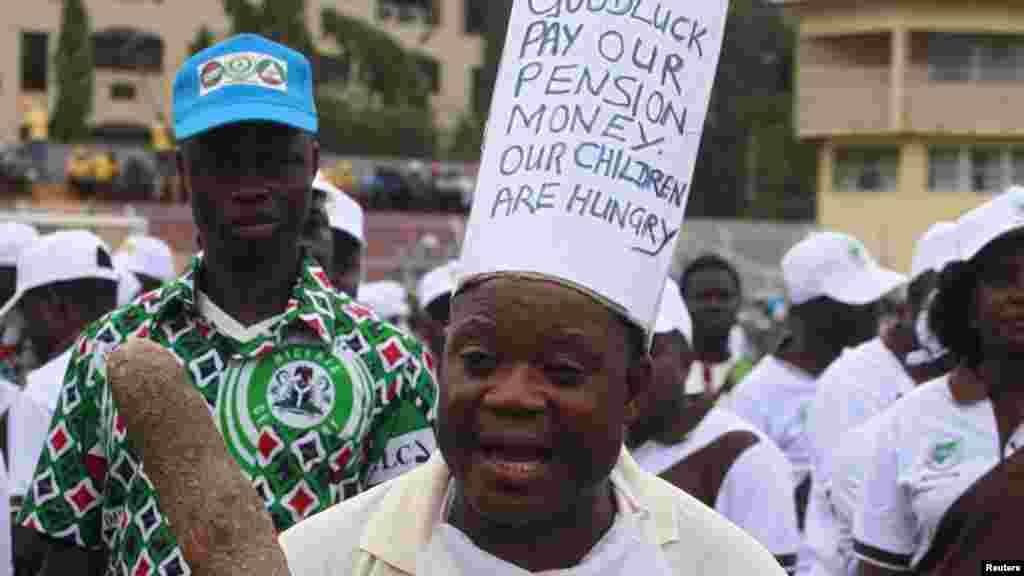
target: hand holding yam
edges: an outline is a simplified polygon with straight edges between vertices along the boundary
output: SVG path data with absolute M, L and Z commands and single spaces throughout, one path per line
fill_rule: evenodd
M 185 371 L 171 352 L 148 340 L 131 338 L 110 355 L 107 364 L 108 377 L 114 400 L 127 429 L 127 441 L 143 462 L 144 470 L 159 495 L 159 504 L 195 576 L 288 576 L 289 572 L 272 523 L 260 497 L 229 454 L 201 395 L 192 385 Z

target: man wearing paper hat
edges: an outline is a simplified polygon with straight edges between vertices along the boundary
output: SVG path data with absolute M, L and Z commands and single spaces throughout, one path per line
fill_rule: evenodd
M 319 172 L 314 183 L 314 188 L 326 191 L 328 195 L 326 207 L 329 226 L 333 235 L 332 260 L 330 267 L 330 278 L 335 287 L 351 297 L 355 298 L 358 291 L 358 287 L 363 277 L 363 256 L 366 246 L 363 211 L 359 204 L 346 193 L 335 186 Z
M 0 311 L 0 315 L 18 306 L 25 319 L 25 334 L 42 365 L 27 374 L 25 388 L 11 408 L 10 423 L 12 446 L 18 447 L 11 457 L 9 480 L 13 497 L 21 499 L 31 492 L 31 480 L 36 461 L 46 442 L 48 425 L 61 395 L 61 386 L 73 352 L 75 340 L 86 326 L 114 308 L 119 275 L 114 266 L 108 246 L 93 233 L 83 230 L 66 230 L 40 237 L 19 255 L 17 267 L 17 290 Z M 20 543 L 25 541 L 23 529 L 16 529 L 16 540 Z M 26 559 L 15 558 L 20 565 Z
M 574 135 L 516 125 L 505 131 L 518 105 L 539 109 L 580 104 L 591 114 L 600 98 L 582 99 L 564 88 L 547 90 L 541 76 L 578 67 L 598 76 L 637 74 L 626 63 L 607 63 L 618 40 L 651 42 L 678 57 L 679 45 L 652 33 L 647 25 L 609 10 L 579 11 L 549 22 L 533 13 L 536 2 L 513 3 L 505 51 L 492 105 L 489 130 L 453 293 L 436 427 L 440 449 L 427 464 L 363 497 L 342 504 L 285 532 L 281 540 L 293 574 L 320 575 L 349 571 L 378 575 L 516 575 L 548 571 L 594 575 L 783 574 L 771 554 L 728 521 L 669 483 L 641 470 L 623 446 L 625 427 L 638 416 L 638 400 L 650 385 L 651 363 L 647 350 L 684 209 L 650 181 L 628 183 L 593 169 L 600 157 L 626 154 L 621 140 L 581 132 Z M 690 123 L 681 135 L 678 124 L 644 127 L 644 135 L 659 143 L 633 150 L 636 160 L 676 171 L 661 182 L 689 181 L 724 28 L 726 2 L 690 2 L 685 13 L 700 20 L 706 35 L 678 78 L 680 90 L 660 95 L 688 108 Z M 574 49 L 535 61 L 546 28 L 552 36 L 569 29 Z M 529 154 L 562 157 L 533 173 L 517 166 Z M 640 74 L 653 91 L 661 76 Z M 328 539 L 340 546 L 317 546 Z
M 811 456 L 812 484 L 807 514 L 807 539 L 813 575 L 845 575 L 852 559 L 850 554 L 853 511 L 848 503 L 857 501 L 837 488 L 843 481 L 833 482 L 838 460 L 846 461 L 845 452 L 860 448 L 847 442 L 848 437 L 862 443 L 860 436 L 849 432 L 859 427 L 919 384 L 941 376 L 953 368 L 948 357 L 938 357 L 935 361 L 916 366 L 907 365 L 906 357 L 916 346 L 914 324 L 919 312 L 926 309 L 928 296 L 937 284 L 937 272 L 956 256 L 955 224 L 948 222 L 940 222 L 931 226 L 918 240 L 915 249 L 906 305 L 900 321 L 886 333 L 854 348 L 847 349 L 819 376 L 816 393 L 810 407 L 807 427 Z M 845 464 L 840 467 L 844 471 L 856 469 Z
M 416 320 L 416 330 L 422 339 L 427 342 L 435 356 L 439 357 L 443 354 L 445 331 L 449 318 L 451 295 L 455 287 L 456 261 L 452 260 L 425 273 L 417 285 L 417 302 L 419 309 Z
M 58 405 L 18 523 L 64 544 L 50 546 L 48 562 L 52 574 L 76 574 L 90 562 L 104 573 L 147 568 L 168 573 L 189 573 L 183 550 L 166 539 L 169 529 L 153 484 L 139 472 L 140 461 L 127 445 L 115 405 L 111 407 L 106 371 L 107 353 L 128 338 L 149 338 L 176 356 L 219 423 L 226 449 L 262 498 L 278 531 L 363 490 L 377 466 L 395 475 L 414 468 L 419 461 L 405 457 L 409 445 L 433 447 L 432 423 L 436 389 L 430 357 L 415 338 L 378 319 L 370 310 L 335 292 L 323 268 L 307 255 L 299 240 L 308 216 L 319 151 L 311 65 L 302 54 L 259 36 L 244 34 L 227 39 L 190 57 L 177 72 L 173 89 L 173 121 L 179 152 L 177 160 L 202 246 L 183 274 L 90 326 L 74 348 Z M 119 514 L 138 521 L 112 524 L 106 520 Z
M 791 304 L 788 319 L 789 334 L 776 353 L 764 357 L 728 398 L 725 406 L 767 434 L 786 454 L 793 466 L 797 488 L 798 520 L 802 521 L 810 486 L 810 453 L 806 429 L 809 407 L 817 389 L 816 380 L 845 348 L 858 345 L 876 336 L 878 332 L 877 301 L 904 283 L 904 276 L 879 266 L 860 241 L 847 235 L 833 232 L 820 232 L 812 234 L 792 247 L 783 257 L 781 265 L 783 277 Z
M 687 394 L 682 385 L 694 356 L 688 341 L 692 336 L 692 323 L 676 283 L 667 279 L 656 326 L 652 352 L 655 377 L 641 416 L 629 433 L 632 454 L 643 469 L 660 476 L 717 511 L 760 542 L 774 555 L 781 566 L 791 573 L 795 570 L 800 539 L 792 499 L 792 467 L 780 449 L 765 435 L 732 413 L 714 406 L 715 399 L 704 394 L 702 389 Z

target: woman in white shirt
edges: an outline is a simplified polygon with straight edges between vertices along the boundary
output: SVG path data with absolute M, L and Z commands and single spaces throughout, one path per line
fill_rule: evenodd
M 885 576 L 914 570 L 932 544 L 939 522 L 959 496 L 1024 443 L 1024 386 L 1018 381 L 1024 352 L 1024 189 L 1014 188 L 960 218 L 960 261 L 949 264 L 942 274 L 939 291 L 930 310 L 932 330 L 946 347 L 978 376 L 970 379 L 939 378 L 916 389 L 883 415 L 855 521 L 854 546 L 860 561 L 860 576 Z

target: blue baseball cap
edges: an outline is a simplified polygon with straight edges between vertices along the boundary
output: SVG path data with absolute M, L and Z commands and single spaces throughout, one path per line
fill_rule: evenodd
M 257 35 L 242 34 L 227 39 L 196 54 L 187 60 L 177 73 L 173 88 L 173 110 L 175 137 L 179 141 L 223 125 L 247 121 L 263 121 L 283 124 L 308 132 L 317 133 L 318 123 L 313 94 L 313 81 L 310 63 L 301 53 Z

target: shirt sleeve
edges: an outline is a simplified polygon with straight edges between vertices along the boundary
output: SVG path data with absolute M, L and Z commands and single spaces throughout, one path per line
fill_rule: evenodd
M 715 504 L 716 510 L 753 537 L 772 553 L 787 572 L 792 574 L 795 570 L 800 539 L 793 500 L 792 468 L 784 454 L 767 440 L 763 439 L 739 455 L 730 467 L 719 490 Z
M 96 549 L 102 547 L 101 512 L 107 466 L 101 442 L 101 413 L 98 390 L 106 389 L 103 369 L 94 369 L 93 363 L 100 355 L 88 350 L 93 345 L 83 336 L 77 343 L 65 376 L 60 396 L 17 522 L 23 526 L 83 548 Z
M 364 485 L 372 486 L 394 478 L 426 462 L 436 447 L 433 427 L 436 414 L 437 387 L 434 360 L 427 349 L 415 338 L 385 323 L 386 338 L 380 349 L 386 364 L 389 351 L 404 352 L 404 357 L 387 370 L 383 387 L 376 395 L 380 409 L 373 422 L 365 468 L 362 475 Z
M 721 399 L 720 407 L 731 412 L 764 433 L 771 437 L 770 423 L 758 406 L 758 402 L 750 382 L 746 381 L 739 384 L 728 394 Z
M 909 570 L 915 546 L 917 530 L 909 495 L 899 482 L 899 453 L 900 439 L 895 429 L 898 414 L 890 412 L 883 425 L 877 431 L 876 441 L 872 443 L 865 464 L 864 481 L 855 514 L 853 538 L 854 553 L 859 559 L 888 569 L 902 571 Z
M 10 476 L 10 488 L 13 495 L 23 497 L 28 492 L 35 469 L 48 435 L 51 415 L 27 394 L 21 393 L 15 398 L 9 417 L 9 425 L 11 446 L 18 446 L 17 450 L 11 451 Z

